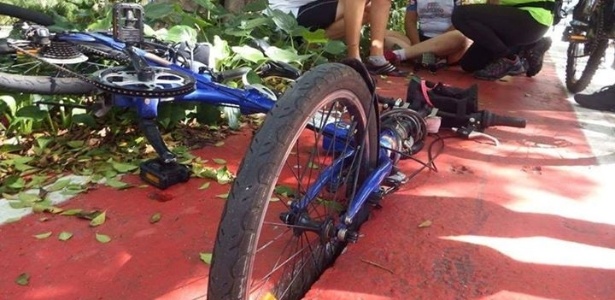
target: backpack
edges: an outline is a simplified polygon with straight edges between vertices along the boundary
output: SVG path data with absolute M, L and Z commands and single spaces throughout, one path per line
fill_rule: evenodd
M 564 0 L 559 0 L 551 1 L 545 0 L 547 1 L 539 1 L 523 3 L 512 5 L 515 7 L 534 7 L 543 8 L 552 12 L 553 18 L 553 24 L 551 25 L 556 25 L 564 18 L 563 3 Z

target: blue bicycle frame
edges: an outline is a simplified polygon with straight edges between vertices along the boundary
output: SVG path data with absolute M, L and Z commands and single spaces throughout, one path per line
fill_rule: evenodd
M 145 101 L 141 98 L 117 95 L 113 95 L 114 105 L 125 107 L 135 107 L 140 117 L 149 119 L 157 117 L 157 107 L 160 101 L 166 100 L 179 101 L 193 101 L 215 105 L 235 107 L 239 108 L 242 114 L 264 113 L 268 111 L 273 107 L 275 100 L 256 89 L 241 89 L 233 88 L 214 82 L 211 75 L 206 73 L 198 73 L 186 68 L 172 63 L 140 49 L 135 49 L 135 53 L 139 56 L 147 60 L 152 66 L 162 66 L 167 67 L 173 70 L 183 72 L 193 77 L 196 81 L 196 87 L 195 91 L 189 94 L 176 97 L 172 99 L 147 99 L 150 101 Z M 72 42 L 86 42 L 101 44 L 118 51 L 125 49 L 126 44 L 114 40 L 112 36 L 98 33 L 70 33 L 60 35 L 58 38 L 63 41 Z
M 114 105 L 125 107 L 132 107 L 136 109 L 140 118 L 145 119 L 152 119 L 157 117 L 157 106 L 162 101 L 193 101 L 223 106 L 227 106 L 239 108 L 242 114 L 265 113 L 273 108 L 275 100 L 256 89 L 243 89 L 231 88 L 214 82 L 211 75 L 206 73 L 198 73 L 170 62 L 139 49 L 135 49 L 135 53 L 154 66 L 162 66 L 186 73 L 196 79 L 196 90 L 189 94 L 171 99 L 147 99 L 118 95 L 113 95 Z M 380 193 L 380 185 L 391 172 L 395 163 L 389 154 L 387 142 L 395 138 L 393 133 L 386 131 L 381 132 L 378 165 L 367 177 L 363 184 L 357 191 L 342 219 L 344 223 L 339 225 L 343 228 L 352 223 L 360 210 L 370 197 Z M 307 190 L 301 199 L 295 202 L 290 209 L 294 212 L 304 211 L 316 197 L 320 190 L 335 180 L 337 175 L 344 166 L 346 160 L 357 153 L 351 146 L 345 150 L 334 160 L 332 164 L 323 170 L 317 180 Z M 71 42 L 89 42 L 101 44 L 118 51 L 124 50 L 126 44 L 114 40 L 112 36 L 98 33 L 69 33 L 60 36 L 60 40 Z M 332 128 L 325 128 L 329 136 L 343 137 L 347 135 L 347 130 L 336 126 Z

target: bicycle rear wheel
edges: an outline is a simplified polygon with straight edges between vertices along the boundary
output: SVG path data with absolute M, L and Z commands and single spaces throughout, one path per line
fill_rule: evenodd
M 566 87 L 572 93 L 578 93 L 585 89 L 590 83 L 599 66 L 608 46 L 609 41 L 604 32 L 604 13 L 598 8 L 592 16 L 589 27 L 583 29 L 573 27 L 567 51 L 566 78 Z
M 241 165 L 225 206 L 214 249 L 208 291 L 208 299 L 299 299 L 333 262 L 347 243 L 336 238 L 335 230 L 355 191 L 376 163 L 378 148 L 377 117 L 370 92 L 357 72 L 343 64 L 334 63 L 318 66 L 307 73 L 278 101 L 255 136 Z M 352 228 L 356 230 L 367 218 L 369 207 L 363 207 Z M 339 134 L 323 129 L 342 128 L 343 134 Z

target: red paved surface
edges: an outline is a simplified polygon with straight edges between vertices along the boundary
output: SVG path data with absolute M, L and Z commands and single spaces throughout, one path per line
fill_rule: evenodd
M 305 299 L 615 299 L 615 244 L 612 197 L 607 196 L 613 191 L 606 173 L 592 172 L 598 168 L 552 65 L 548 65 L 537 78 L 518 77 L 496 82 L 479 82 L 481 105 L 497 113 L 520 115 L 529 119 L 526 129 L 492 129 L 488 131 L 503 143 L 497 148 L 485 140 L 446 139 L 444 152 L 436 161 L 439 172 L 424 172 L 396 193 L 383 201 L 383 209 L 376 211 L 363 229 L 360 241 L 349 248 L 315 285 Z M 197 189 L 207 180 L 193 179 L 162 192 L 150 187 L 119 191 L 103 188 L 78 196 L 62 207 L 106 210 L 108 219 L 101 227 L 91 228 L 86 221 L 70 217 L 50 216 L 48 221 L 40 222 L 41 214 L 29 216 L 16 223 L 0 226 L 0 299 L 191 299 L 205 297 L 208 267 L 199 260 L 199 252 L 210 252 L 224 200 L 215 196 L 228 192 L 229 185 L 212 184 L 208 189 Z M 222 148 L 208 147 L 194 153 L 206 159 L 223 158 L 234 172 L 250 138 L 249 131 L 227 138 Z M 437 80 L 466 87 L 474 82 L 471 76 L 455 70 L 439 71 Z M 383 94 L 404 96 L 405 81 L 387 78 L 379 83 Z M 31 275 L 29 286 L 15 285 L 15 278 L 25 272 Z M 74 233 L 73 239 L 61 243 L 56 237 L 61 230 Z M 108 234 L 113 240 L 105 245 L 96 241 L 95 233 Z M 54 237 L 38 241 L 32 235 L 53 230 Z M 157 211 L 163 215 L 159 223 L 150 224 L 148 218 Z M 410 171 L 417 169 L 417 163 L 403 161 L 403 169 Z M 428 219 L 433 225 L 423 228 L 417 227 Z M 138 178 L 132 177 L 130 181 L 138 184 Z

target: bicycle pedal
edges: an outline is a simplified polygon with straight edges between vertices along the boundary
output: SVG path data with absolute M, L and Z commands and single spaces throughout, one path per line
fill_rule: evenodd
M 128 43 L 141 43 L 144 39 L 144 10 L 141 5 L 133 3 L 116 3 L 113 7 L 113 17 L 112 21 L 113 27 L 113 37 L 116 41 Z
M 152 185 L 160 189 L 165 189 L 175 184 L 188 181 L 190 177 L 190 169 L 186 166 L 175 162 L 165 163 L 160 158 L 155 158 L 141 163 L 140 168 L 140 178 L 147 183 Z

